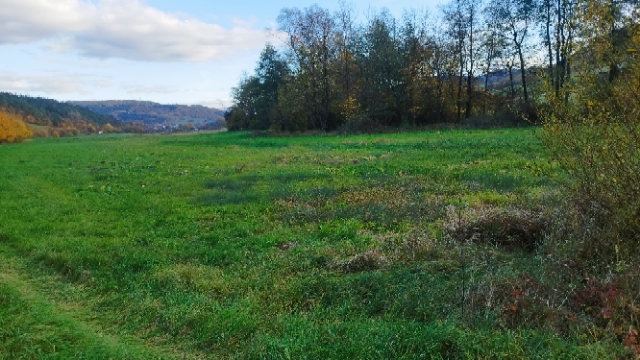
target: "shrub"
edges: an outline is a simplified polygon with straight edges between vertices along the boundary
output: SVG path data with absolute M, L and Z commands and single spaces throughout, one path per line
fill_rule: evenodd
M 41 129 L 37 129 L 33 131 L 35 137 L 44 138 L 48 138 L 49 136 L 49 134 L 47 130 Z
M 621 19 L 611 15 L 617 13 L 614 3 L 590 1 L 582 17 L 581 43 L 576 44 L 577 50 L 569 60 L 572 65 L 572 78 L 562 87 L 554 89 L 550 81 L 543 85 L 545 102 L 541 114 L 544 131 L 543 139 L 557 158 L 569 172 L 573 181 L 571 187 L 581 197 L 587 197 L 604 210 L 604 214 L 618 229 L 623 238 L 640 238 L 640 34 L 636 12 L 620 30 Z
M 0 143 L 5 142 L 20 142 L 25 139 L 33 136 L 31 129 L 27 126 L 19 116 L 15 114 L 9 113 L 3 110 L 0 110 Z

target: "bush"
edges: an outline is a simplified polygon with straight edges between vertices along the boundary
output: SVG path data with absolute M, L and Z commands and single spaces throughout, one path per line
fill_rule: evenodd
M 0 143 L 5 142 L 20 142 L 25 139 L 33 136 L 31 129 L 27 126 L 19 116 L 15 114 L 9 113 L 3 110 L 0 110 Z
M 640 239 L 640 35 L 635 17 L 624 30 L 612 33 L 611 4 L 597 1 L 592 3 L 583 17 L 582 40 L 570 61 L 573 65 L 571 79 L 561 89 L 555 89 L 548 83 L 544 85 L 545 102 L 541 118 L 544 128 L 543 139 L 557 158 L 569 172 L 573 181 L 570 187 L 582 197 L 587 197 L 605 211 L 601 214 L 615 224 L 621 237 Z

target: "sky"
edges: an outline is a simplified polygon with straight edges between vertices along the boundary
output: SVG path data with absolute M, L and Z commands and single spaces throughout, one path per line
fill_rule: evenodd
M 282 8 L 297 7 L 301 9 L 315 4 L 333 11 L 339 8 L 338 0 L 325 1 L 289 0 L 256 1 L 166 0 L 0 0 L 0 91 L 51 98 L 62 101 L 73 100 L 146 100 L 166 104 L 197 104 L 219 108 L 231 105 L 230 89 L 237 85 L 244 72 L 252 73 L 261 52 L 267 41 L 279 47 L 282 41 L 264 30 L 277 28 L 276 19 Z M 356 11 L 357 18 L 362 20 L 367 9 L 379 10 L 386 7 L 394 15 L 399 18 L 405 8 L 426 9 L 435 14 L 443 0 L 412 1 L 408 0 L 355 0 L 349 2 Z

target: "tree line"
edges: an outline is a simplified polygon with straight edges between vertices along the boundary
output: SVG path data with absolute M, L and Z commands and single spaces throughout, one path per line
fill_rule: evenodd
M 540 102 L 540 74 L 544 71 L 558 92 L 571 76 L 570 56 L 575 50 L 574 43 L 580 31 L 580 18 L 584 0 L 453 0 L 432 16 L 423 11 L 407 10 L 400 19 L 395 18 L 386 10 L 366 13 L 360 21 L 355 10 L 343 2 L 335 13 L 316 5 L 304 9 L 286 8 L 281 10 L 274 35 L 282 40 L 282 46 L 267 45 L 262 52 L 254 73 L 245 76 L 231 92 L 235 103 L 225 115 L 228 129 L 249 129 L 287 131 L 321 130 L 330 131 L 338 129 L 361 130 L 379 127 L 422 126 L 437 123 L 462 124 L 475 121 L 518 121 L 523 113 L 533 120 L 537 119 L 536 105 Z

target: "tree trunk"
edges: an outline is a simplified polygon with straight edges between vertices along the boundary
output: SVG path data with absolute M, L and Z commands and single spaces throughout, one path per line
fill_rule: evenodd
M 545 21 L 546 29 L 546 33 L 545 33 L 547 44 L 548 50 L 549 70 L 549 74 L 552 84 L 553 88 L 555 81 L 553 71 L 553 54 L 550 31 L 551 21 L 551 0 L 546 0 L 545 4 L 546 8 L 546 17 Z
M 469 68 L 467 74 L 467 97 L 465 113 L 465 119 L 469 119 L 471 115 L 472 105 L 473 68 L 474 64 L 473 59 L 473 22 L 474 10 L 472 7 L 469 19 Z
M 483 106 L 483 115 L 486 115 L 487 99 L 487 95 L 489 91 L 488 88 L 489 72 L 490 74 L 491 60 L 492 57 L 490 53 L 487 59 L 487 68 L 485 76 L 485 84 L 484 90 L 485 96 Z
M 457 103 L 457 123 L 460 124 L 461 122 L 461 118 L 462 96 L 462 88 L 464 73 L 463 74 L 464 68 L 464 40 L 462 37 L 459 43 L 460 59 L 460 66 L 458 86 Z
M 526 104 L 528 105 L 529 103 L 527 87 L 526 79 L 525 62 L 522 51 L 522 47 L 521 44 L 516 44 L 520 62 L 521 77 L 522 81 L 524 99 Z
M 556 89 L 556 93 L 558 93 L 562 85 L 562 79 L 561 68 L 562 66 L 560 57 L 561 51 L 561 38 L 560 33 L 562 25 L 561 0 L 557 0 L 557 13 L 556 36 L 556 73 L 555 71 L 556 78 L 555 85 Z
M 510 81 L 511 95 L 512 100 L 516 99 L 515 98 L 515 89 L 514 85 L 513 70 L 512 72 L 513 67 L 513 63 L 511 61 L 507 66 L 508 68 Z

